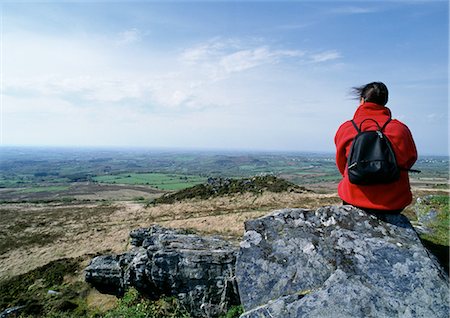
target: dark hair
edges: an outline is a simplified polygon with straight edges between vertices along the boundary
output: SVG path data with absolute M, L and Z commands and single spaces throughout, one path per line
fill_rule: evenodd
M 359 98 L 364 98 L 365 102 L 372 102 L 381 105 L 385 106 L 388 101 L 388 90 L 385 84 L 381 82 L 374 82 L 358 87 L 353 87 L 352 90 L 353 94 Z

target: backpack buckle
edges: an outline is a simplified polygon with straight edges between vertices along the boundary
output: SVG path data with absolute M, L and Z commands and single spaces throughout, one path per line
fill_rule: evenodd
M 379 130 L 376 131 L 376 132 L 380 139 L 383 139 L 383 135 L 381 131 Z

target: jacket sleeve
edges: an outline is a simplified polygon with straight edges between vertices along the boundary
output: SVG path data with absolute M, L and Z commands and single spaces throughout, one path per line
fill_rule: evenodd
M 349 129 L 354 129 L 349 120 L 341 125 L 336 133 L 335 137 L 336 153 L 336 164 L 341 174 L 344 175 L 345 170 L 347 162 L 347 152 L 354 137 L 354 134 Z

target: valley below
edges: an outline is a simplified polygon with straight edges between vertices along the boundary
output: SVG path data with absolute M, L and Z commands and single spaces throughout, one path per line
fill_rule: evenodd
M 202 235 L 218 235 L 238 244 L 244 232 L 244 222 L 266 215 L 274 210 L 288 208 L 316 209 L 323 206 L 342 204 L 336 192 L 336 188 L 340 178 L 334 166 L 332 155 L 290 154 L 157 154 L 109 152 L 66 153 L 62 154 L 52 151 L 41 152 L 12 149 L 1 159 L 0 197 L 0 282 L 10 284 L 11 280 L 58 261 L 76 259 L 79 265 L 77 270 L 65 275 L 62 285 L 85 284 L 83 269 L 95 255 L 113 253 L 123 253 L 130 248 L 129 234 L 131 230 L 156 224 L 164 227 L 183 229 Z M 419 224 L 416 203 L 418 199 L 434 197 L 447 199 L 446 215 L 441 222 L 448 228 L 448 158 L 429 158 L 418 163 L 418 169 L 422 170 L 421 175 L 411 175 L 411 183 L 414 197 L 413 203 L 402 212 L 415 224 Z M 237 179 L 252 180 L 253 176 L 272 176 L 277 180 L 286 180 L 296 186 L 292 189 L 275 192 L 257 188 L 250 191 L 240 189 L 216 196 L 187 198 L 173 203 L 155 203 L 157 199 L 209 182 L 211 178 Z M 88 308 L 113 308 L 117 303 L 117 297 L 100 294 L 84 285 L 84 298 Z M 448 231 L 446 235 L 431 243 L 448 252 Z M 24 152 L 28 155 L 24 161 Z

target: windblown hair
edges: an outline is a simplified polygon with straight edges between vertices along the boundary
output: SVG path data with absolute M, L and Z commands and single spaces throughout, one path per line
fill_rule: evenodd
M 388 90 L 385 84 L 381 82 L 374 82 L 358 87 L 352 87 L 352 93 L 359 99 L 364 97 L 365 102 L 370 102 L 385 106 L 388 101 Z

